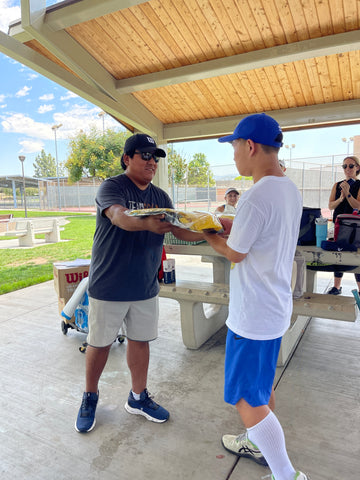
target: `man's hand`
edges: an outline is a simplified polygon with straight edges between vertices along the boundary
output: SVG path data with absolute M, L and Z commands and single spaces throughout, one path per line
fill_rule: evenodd
M 163 214 L 159 214 L 161 215 L 150 215 L 146 217 L 141 219 L 142 222 L 144 222 L 144 230 L 147 230 L 157 234 L 164 234 L 171 231 L 172 229 L 172 225 L 170 222 L 164 221 L 165 215 Z

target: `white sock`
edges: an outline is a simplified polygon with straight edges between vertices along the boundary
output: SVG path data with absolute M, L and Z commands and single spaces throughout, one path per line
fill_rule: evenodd
M 263 420 L 254 426 L 247 429 L 248 437 L 259 449 L 267 461 L 275 480 L 293 480 L 296 472 L 293 467 L 289 459 L 286 449 L 284 433 L 280 423 L 274 413 L 270 412 Z
M 140 394 L 135 393 L 132 389 L 132 394 L 134 398 L 136 401 L 140 400 Z

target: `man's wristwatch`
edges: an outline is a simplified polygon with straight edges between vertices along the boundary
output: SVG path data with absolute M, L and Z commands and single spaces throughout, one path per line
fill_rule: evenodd
M 347 196 L 349 199 L 351 196 L 350 192 Z

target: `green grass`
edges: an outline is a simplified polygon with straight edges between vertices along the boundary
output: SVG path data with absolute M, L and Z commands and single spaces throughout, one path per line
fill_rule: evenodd
M 22 248 L 0 249 L 0 295 L 53 279 L 53 262 L 73 260 L 77 258 L 91 258 L 91 251 L 95 226 L 95 216 L 86 214 L 76 214 L 74 215 L 62 212 L 61 216 L 66 216 L 69 222 L 61 233 L 61 239 L 68 241 L 23 249 Z M 37 216 L 54 216 L 52 212 L 47 212 L 47 214 Z M 0 213 L 11 213 L 8 211 L 0 211 Z M 32 211 L 30 216 L 35 216 Z

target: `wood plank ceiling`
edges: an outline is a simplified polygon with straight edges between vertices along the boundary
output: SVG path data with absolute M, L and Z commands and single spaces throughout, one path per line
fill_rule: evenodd
M 67 1 L 45 10 L 41 29 L 31 21 L 31 0 L 25 0 L 22 6 L 30 5 L 29 22 L 22 18 L 22 28 L 16 23 L 10 27 L 10 35 L 60 68 L 48 76 L 61 83 L 64 78 L 74 86 L 73 90 L 107 111 L 133 130 L 143 130 L 169 141 L 194 138 L 203 138 L 228 133 L 243 115 L 258 112 L 267 112 L 277 118 L 285 129 L 300 128 L 360 121 L 360 0 L 152 0 L 145 2 L 100 2 L 93 14 L 86 12 L 86 6 L 94 5 L 93 0 Z M 131 115 L 132 105 L 142 107 Z M 91 96 L 92 90 L 101 94 Z M 101 95 L 110 98 L 106 103 Z M 81 90 L 81 82 L 88 87 Z M 66 77 L 60 73 L 66 70 Z

